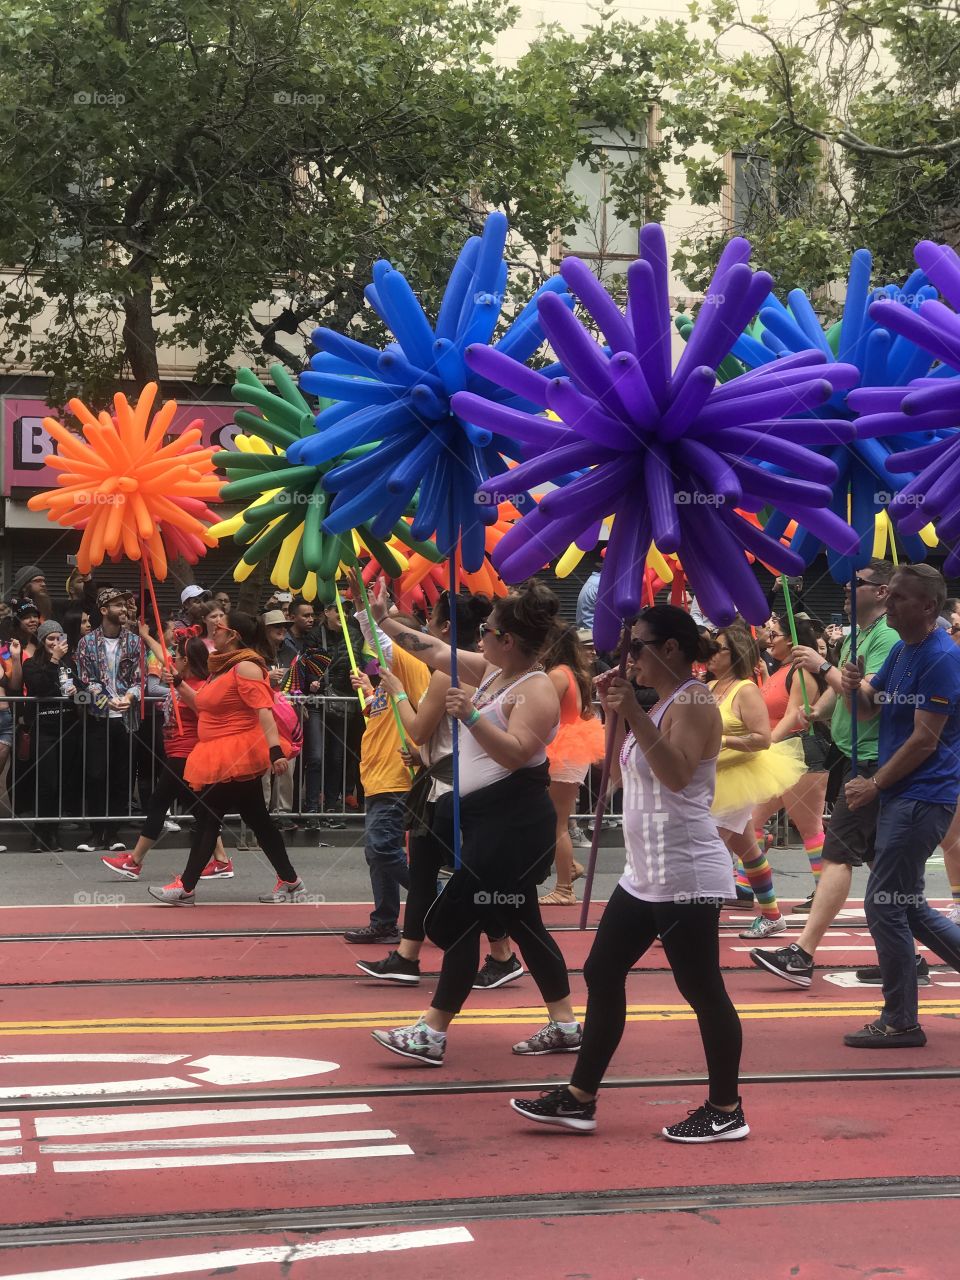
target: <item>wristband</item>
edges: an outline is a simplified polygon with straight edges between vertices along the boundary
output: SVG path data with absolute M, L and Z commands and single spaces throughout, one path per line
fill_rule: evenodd
M 469 716 L 465 719 L 464 723 L 467 728 L 472 728 L 481 718 L 481 714 L 478 708 L 474 708 Z
M 401 692 L 394 696 L 395 703 L 399 703 L 403 701 L 410 701 L 406 692 Z
M 274 745 L 269 748 L 269 755 L 271 764 L 285 758 L 282 746 L 280 745 Z
M 882 790 L 877 780 L 876 775 L 872 775 L 870 780 L 875 787 L 878 791 Z

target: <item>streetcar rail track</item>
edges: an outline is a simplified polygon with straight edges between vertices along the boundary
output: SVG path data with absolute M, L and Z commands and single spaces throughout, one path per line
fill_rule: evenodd
M 329 1207 L 232 1212 L 185 1216 L 97 1219 L 74 1222 L 36 1223 L 0 1228 L 0 1249 L 115 1243 L 147 1239 L 186 1239 L 214 1235 L 243 1235 L 275 1233 L 311 1233 L 379 1227 L 407 1227 L 437 1223 L 558 1218 L 675 1212 L 703 1212 L 741 1208 L 788 1207 L 852 1203 L 888 1203 L 960 1198 L 960 1178 L 924 1176 L 722 1185 L 678 1186 L 496 1196 Z
M 381 1085 L 308 1086 L 270 1089 L 204 1090 L 189 1094 L 177 1093 L 175 1100 L 177 1107 L 270 1102 L 317 1102 L 355 1098 L 376 1098 L 528 1092 L 554 1088 L 565 1082 L 566 1076 L 549 1079 L 484 1081 L 436 1081 L 431 1077 L 430 1082 Z M 886 1082 L 960 1079 L 960 1067 L 889 1068 L 745 1073 L 739 1079 L 744 1086 L 862 1082 Z M 171 1094 L 127 1094 L 0 1098 L 0 1114 L 15 1112 L 45 1112 L 162 1107 L 171 1105 Z M 612 1077 L 604 1080 L 604 1089 L 642 1089 L 701 1088 L 709 1084 L 706 1074 Z

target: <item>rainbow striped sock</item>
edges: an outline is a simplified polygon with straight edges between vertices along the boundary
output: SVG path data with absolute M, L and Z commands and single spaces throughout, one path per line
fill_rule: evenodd
M 779 919 L 781 915 L 774 890 L 772 871 L 764 853 L 758 847 L 755 858 L 743 858 L 743 867 L 755 896 L 762 915 L 770 919 Z
M 815 884 L 819 882 L 822 869 L 822 852 L 825 836 L 822 829 L 817 835 L 804 841 L 804 845 L 808 858 Z
M 749 891 L 751 888 L 749 880 L 747 877 L 741 860 L 737 858 L 735 864 L 735 875 L 736 885 L 740 888 Z

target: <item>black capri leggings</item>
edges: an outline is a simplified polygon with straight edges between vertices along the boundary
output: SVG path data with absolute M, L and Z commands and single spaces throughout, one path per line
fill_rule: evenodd
M 537 880 L 528 877 L 493 902 L 496 914 L 492 916 L 488 905 L 474 906 L 473 897 L 491 899 L 494 894 L 475 894 L 477 880 L 470 871 L 462 870 L 453 874 L 440 900 L 453 891 L 451 897 L 463 902 L 462 913 L 456 922 L 455 941 L 445 949 L 440 975 L 432 1006 L 444 1012 L 457 1014 L 467 999 L 479 969 L 480 939 L 483 932 L 496 936 L 495 925 L 501 925 L 516 944 L 546 1004 L 565 999 L 570 991 L 565 961 L 556 943 L 543 924 L 539 907 Z M 454 921 L 452 911 L 445 920 L 448 929 Z
M 184 889 L 193 891 L 211 857 L 226 813 L 236 812 L 254 833 L 260 846 L 281 880 L 292 884 L 298 877 L 289 859 L 282 836 L 268 814 L 264 799 L 261 779 L 257 777 L 212 784 L 202 789 L 195 802 L 196 829 L 185 869 L 181 878 Z
M 710 1087 L 709 1100 L 720 1107 L 737 1103 L 742 1034 L 739 1016 L 726 990 L 720 968 L 718 927 L 720 906 L 709 903 L 655 903 L 638 900 L 618 885 L 608 902 L 584 968 L 588 999 L 581 1049 L 570 1084 L 588 1093 L 596 1094 L 624 1032 L 626 1017 L 626 975 L 659 936 L 679 990 L 696 1014 L 705 1053 Z
M 437 897 L 437 880 L 442 867 L 452 864 L 453 855 L 433 829 L 435 818 L 435 802 L 428 802 L 424 818 L 425 830 L 411 831 L 408 844 L 409 864 L 409 882 L 403 917 L 403 938 L 408 941 L 421 942 L 425 940 L 424 920 L 429 909 Z M 490 939 L 503 939 L 506 935 L 506 929 L 491 916 L 484 927 Z
M 186 757 L 167 757 L 159 762 L 158 771 L 140 835 L 155 842 L 163 830 L 163 823 L 173 803 L 179 801 L 186 816 L 192 814 L 199 799 L 199 793 L 191 789 L 183 780 Z

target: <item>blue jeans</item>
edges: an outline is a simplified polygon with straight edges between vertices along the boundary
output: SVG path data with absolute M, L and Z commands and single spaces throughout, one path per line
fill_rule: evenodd
M 366 797 L 365 828 L 365 855 L 370 875 L 374 904 L 370 919 L 372 925 L 395 927 L 398 921 L 400 906 L 400 889 L 409 887 L 409 875 L 405 844 L 405 792 L 389 793 Z
M 960 928 L 929 906 L 924 895 L 924 872 L 926 864 L 950 826 L 955 806 L 930 803 L 902 797 L 881 801 L 876 834 L 874 859 L 866 888 L 865 909 L 867 922 L 876 946 L 883 985 L 884 1007 L 880 1021 L 897 1031 L 912 1028 L 918 1024 L 918 998 L 914 938 L 955 969 L 960 969 Z

